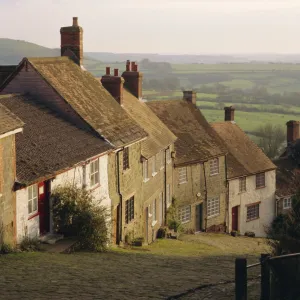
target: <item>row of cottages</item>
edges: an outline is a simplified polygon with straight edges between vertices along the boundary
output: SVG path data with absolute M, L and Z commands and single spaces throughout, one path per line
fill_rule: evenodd
M 299 168 L 300 160 L 300 122 L 292 120 L 286 123 L 287 129 L 287 146 L 285 150 L 278 159 L 274 160 L 274 162 L 277 167 L 277 174 L 276 179 L 277 183 L 276 196 L 276 215 L 283 214 L 287 213 L 290 209 L 292 205 L 292 197 L 299 191 L 300 181 L 300 166 Z
M 171 204 L 173 195 L 179 202 L 179 216 L 186 229 L 194 231 L 229 231 L 236 229 L 242 232 L 250 230 L 262 236 L 262 226 L 270 221 L 273 210 L 268 208 L 275 191 L 274 166 L 232 120 L 210 126 L 196 105 L 196 94 L 191 91 L 184 92 L 183 101 L 159 101 L 143 102 L 142 97 L 142 74 L 134 62 L 127 62 L 125 70 L 120 77 L 119 71 L 115 69 L 112 75 L 109 66 L 101 79 L 96 79 L 82 67 L 83 55 L 83 30 L 78 24 L 77 18 L 73 18 L 73 25 L 61 28 L 61 57 L 47 58 L 24 58 L 19 65 L 0 68 L 4 82 L 0 83 L 1 103 L 19 123 L 19 128 L 23 128 L 23 132 L 16 133 L 16 150 L 15 159 L 11 160 L 11 169 L 15 172 L 6 183 L 8 196 L 0 198 L 0 211 L 5 217 L 4 227 L 9 228 L 15 242 L 20 242 L 24 236 L 36 237 L 53 231 L 50 197 L 52 190 L 59 185 L 72 184 L 91 190 L 96 199 L 109 208 L 110 214 L 112 243 L 122 243 L 126 238 L 143 237 L 148 244 L 155 239 L 158 228 L 165 223 L 167 210 Z M 237 192 L 237 183 L 240 190 L 240 182 L 243 190 Z M 226 138 L 227 126 L 230 133 Z M 235 143 L 226 143 L 234 139 Z M 4 205 L 3 199 L 8 199 Z
M 173 190 L 173 157 L 175 136 L 141 100 L 142 88 L 142 76 L 136 64 L 129 62 L 121 78 L 116 69 L 112 76 L 107 69 L 107 74 L 99 81 L 82 67 L 83 53 L 83 30 L 78 24 L 77 18 L 73 18 L 73 25 L 61 28 L 61 57 L 47 58 L 24 58 L 17 67 L 10 66 L 13 71 L 0 86 L 1 95 L 0 103 L 24 123 L 23 132 L 16 135 L 16 159 L 11 163 L 16 172 L 7 185 L 16 199 L 12 201 L 14 209 L 10 209 L 14 216 L 10 224 L 14 241 L 18 243 L 26 236 L 34 237 L 53 232 L 50 197 L 52 190 L 59 185 L 72 184 L 91 190 L 96 199 L 102 202 L 111 211 L 112 242 L 120 243 L 128 237 L 144 237 L 147 243 L 155 238 L 157 229 L 164 223 L 167 209 L 171 202 Z M 9 215 L 1 205 L 1 212 Z M 4 66 L 2 75 L 8 70 Z M 5 226 L 10 223 L 5 220 Z

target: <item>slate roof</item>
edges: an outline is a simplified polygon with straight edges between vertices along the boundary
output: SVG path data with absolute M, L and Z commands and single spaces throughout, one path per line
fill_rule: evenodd
M 150 101 L 146 103 L 155 113 L 168 127 L 174 134 L 178 138 L 175 143 L 176 156 L 175 161 L 175 165 L 183 164 L 187 164 L 200 162 L 226 154 L 226 152 L 219 137 L 206 120 L 200 111 L 191 103 L 181 100 L 162 100 L 160 101 Z
M 128 91 L 124 88 L 123 97 L 123 106 L 126 111 L 149 135 L 147 139 L 142 142 L 142 147 L 141 151 L 143 156 L 148 159 L 160 151 L 166 148 L 176 140 L 176 137 L 168 128 L 144 102 L 138 99 Z
M 84 71 L 71 60 L 67 57 L 56 57 L 52 58 L 28 58 L 29 62 L 41 75 L 89 125 L 103 137 L 116 147 L 120 147 L 134 142 L 146 137 L 147 133 L 131 118 L 110 94 L 93 75 L 88 72 Z
M 22 128 L 24 124 L 22 120 L 21 120 L 9 110 L 4 106 L 0 104 L 0 135 L 13 131 L 19 128 Z M 1 100 L 7 96 L 0 96 L 0 102 Z
M 4 66 L 0 66 L 0 87 L 4 82 L 9 76 L 17 67 L 16 65 L 2 65 Z
M 213 123 L 212 126 L 216 131 L 220 137 L 223 141 L 228 151 L 227 160 L 227 175 L 229 179 L 245 176 L 262 172 L 269 170 L 276 169 L 276 167 L 273 163 L 263 152 L 247 135 L 235 122 L 227 121 L 225 122 Z
M 57 114 L 41 104 L 37 104 L 36 99 L 28 96 L 12 95 L 0 97 L 0 103 L 5 106 L 17 116 L 25 122 L 22 133 L 16 135 L 17 175 L 18 182 L 27 185 L 39 181 L 40 179 L 49 178 L 58 173 L 62 172 L 87 159 L 106 152 L 113 148 L 109 144 L 98 136 L 92 131 L 85 131 L 62 119 Z

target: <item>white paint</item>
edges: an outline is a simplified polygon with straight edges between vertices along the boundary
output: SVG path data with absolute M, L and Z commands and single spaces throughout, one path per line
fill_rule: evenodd
M 275 170 L 265 173 L 265 188 L 256 189 L 256 176 L 254 175 L 247 177 L 246 182 L 246 192 L 240 193 L 239 190 L 239 179 L 234 179 L 229 181 L 229 225 L 228 227 L 229 233 L 232 229 L 232 207 L 239 206 L 238 217 L 238 228 L 242 236 L 246 231 L 250 231 L 255 232 L 256 237 L 262 237 L 266 236 L 265 230 L 266 226 L 269 226 L 275 216 L 275 201 L 276 179 L 276 175 Z M 247 222 L 247 205 L 261 201 L 259 211 L 260 215 L 258 219 Z
M 17 129 L 16 129 L 12 131 L 7 132 L 1 135 L 0 134 L 0 139 L 4 138 L 8 136 L 13 135 L 17 133 L 23 132 L 23 128 L 19 128 Z
M 110 216 L 111 212 L 111 199 L 109 198 L 108 177 L 108 154 L 103 156 L 99 157 L 99 171 L 100 183 L 94 187 L 90 187 L 90 164 L 78 166 L 56 176 L 51 183 L 51 190 L 53 191 L 56 187 L 71 184 L 80 187 L 85 187 L 88 189 L 92 189 L 92 194 L 97 202 L 101 205 L 106 206 Z M 16 191 L 16 205 L 17 241 L 19 244 L 27 233 L 30 238 L 39 237 L 39 215 L 29 220 L 28 219 L 28 192 L 27 188 Z M 53 224 L 50 210 L 50 232 L 53 232 Z M 111 222 L 109 218 L 108 223 Z

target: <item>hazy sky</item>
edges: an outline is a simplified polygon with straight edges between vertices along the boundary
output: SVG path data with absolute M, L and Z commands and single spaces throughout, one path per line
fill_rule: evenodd
M 78 16 L 80 25 L 84 28 L 84 51 L 117 52 L 174 53 L 196 54 L 203 53 L 300 53 L 300 0 L 271 1 L 221 0 L 0 0 L 0 37 L 24 40 L 52 48 L 60 46 L 59 27 L 71 25 L 73 16 Z

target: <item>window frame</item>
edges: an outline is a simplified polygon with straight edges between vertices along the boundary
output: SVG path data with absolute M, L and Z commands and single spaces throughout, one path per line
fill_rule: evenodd
M 171 185 L 169 184 L 167 184 L 166 191 L 166 197 L 167 207 L 168 207 L 170 206 L 172 201 L 171 200 Z
M 156 159 L 156 155 L 154 155 L 151 159 L 151 166 L 152 172 L 152 176 L 155 176 L 157 173 L 157 168 Z
M 258 189 L 266 187 L 266 183 L 265 172 L 261 172 L 261 173 L 256 174 L 256 179 L 255 177 L 256 181 L 256 189 Z M 263 185 L 258 185 L 258 183 L 262 183 L 260 181 L 262 180 L 257 176 L 260 176 L 263 175 Z
M 143 175 L 143 181 L 146 182 L 149 180 L 149 165 L 148 160 L 144 160 L 142 164 L 142 167 L 143 171 L 142 169 Z
M 129 147 L 125 147 L 123 150 L 123 171 L 125 171 L 129 169 L 130 169 L 130 164 L 129 151 Z
M 245 176 L 241 177 L 239 179 L 239 193 L 243 193 L 247 191 L 247 177 Z
M 33 184 L 27 188 L 27 200 L 28 198 L 27 204 L 28 216 L 32 216 L 38 213 L 38 184 Z M 31 212 L 29 208 L 31 202 Z M 36 208 L 34 211 L 34 204 L 35 203 Z M 36 194 L 34 196 L 34 190 Z M 31 198 L 30 196 L 31 193 Z
M 284 210 L 289 209 L 292 207 L 292 197 L 285 197 L 283 200 L 283 208 Z M 286 202 L 288 202 L 288 205 L 286 205 Z
M 152 215 L 152 219 L 153 221 L 157 221 L 157 206 L 156 208 L 157 201 L 155 198 L 153 201 Z
M 208 198 L 207 201 L 207 219 L 212 218 L 217 216 L 220 215 L 220 197 L 218 196 L 216 197 Z M 218 209 L 216 213 L 215 207 L 219 208 Z M 217 201 L 218 205 L 215 204 Z M 211 203 L 212 202 L 214 203 Z M 211 207 L 212 206 L 214 207 Z
M 246 222 L 248 222 L 259 219 L 260 215 L 260 202 L 256 203 L 250 204 L 245 207 L 247 208 L 246 215 Z M 258 206 L 258 209 L 254 211 L 255 215 L 254 216 L 249 218 L 249 214 L 252 214 L 247 211 L 250 209 L 254 209 L 252 208 L 256 209 Z M 257 216 L 256 214 L 257 212 Z
M 171 163 L 172 159 L 171 158 L 171 152 L 170 148 L 167 148 L 166 151 L 166 160 L 167 164 Z
M 134 219 L 134 196 L 131 196 L 130 198 L 125 201 L 125 223 L 127 224 L 131 223 Z
M 187 167 L 181 167 L 179 168 L 178 169 L 178 182 L 179 186 L 181 184 L 187 183 L 188 180 L 187 175 Z
M 89 169 L 90 171 L 89 175 L 90 183 L 90 187 L 93 187 L 99 184 L 100 184 L 100 173 L 99 158 L 96 159 L 90 162 L 90 165 Z M 92 179 L 93 177 L 94 175 L 94 180 Z
M 179 207 L 178 210 L 178 217 L 181 223 L 183 224 L 187 223 L 191 221 L 191 205 L 187 205 L 185 206 Z
M 210 176 L 214 176 L 219 174 L 220 170 L 219 169 L 219 158 L 218 157 L 211 160 L 210 161 Z M 214 170 L 215 169 L 217 170 Z

